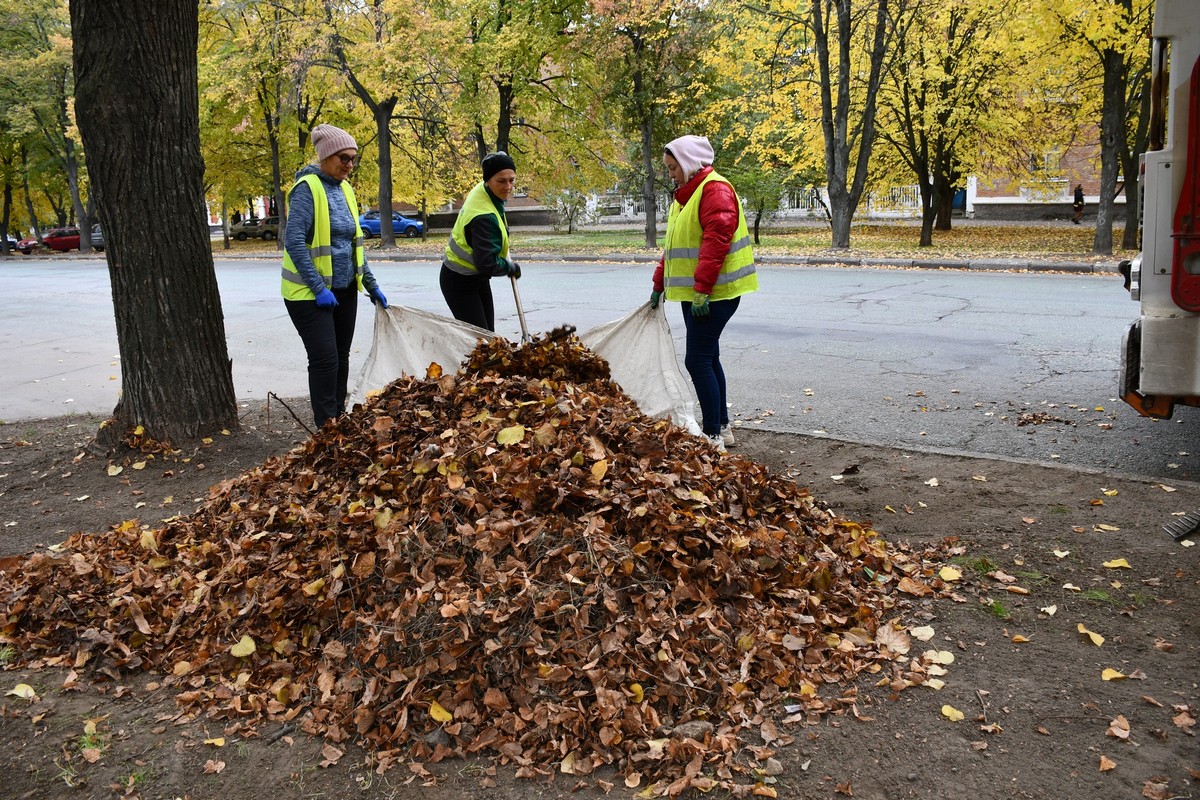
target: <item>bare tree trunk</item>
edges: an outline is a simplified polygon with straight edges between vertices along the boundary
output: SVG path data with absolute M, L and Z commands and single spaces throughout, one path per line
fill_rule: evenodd
M 859 78 L 852 65 L 852 42 L 856 34 L 851 3 L 847 0 L 810 0 L 809 24 L 812 28 L 820 76 L 820 89 L 827 183 L 831 210 L 832 248 L 849 248 L 851 222 L 865 189 L 868 168 L 875 137 L 875 119 L 878 91 L 884 67 L 888 34 L 888 0 L 872 0 L 875 14 L 870 32 L 869 72 L 865 84 L 859 87 L 853 85 Z M 857 90 L 862 109 L 855 109 L 850 94 Z M 837 58 L 832 57 L 831 46 L 836 48 Z
M 149 438 L 178 442 L 237 427 L 238 419 L 219 294 L 212 261 L 203 192 L 203 161 L 200 153 L 197 62 L 198 6 L 188 0 L 137 0 L 116 4 L 101 0 L 70 1 L 78 124 L 86 147 L 91 186 L 106 221 L 106 247 L 122 367 L 122 396 L 114 410 L 115 424 L 106 427 L 108 441 L 122 440 L 132 426 L 143 425 Z M 146 236 L 145 220 L 160 220 L 154 237 Z
M 380 217 L 380 242 L 382 247 L 392 247 L 396 244 L 392 213 L 392 162 L 390 132 L 390 124 L 398 98 L 393 96 L 387 100 L 380 102 L 374 110 L 379 152 L 378 161 L 380 176 L 378 198 Z
M 1113 249 L 1113 218 L 1114 192 L 1119 166 L 1119 157 L 1125 141 L 1124 120 L 1125 91 L 1123 58 L 1120 52 L 1114 49 L 1102 50 L 1103 76 L 1103 102 L 1100 131 L 1101 157 L 1101 172 L 1096 225 L 1093 244 L 1093 254 L 1110 255 Z
M 644 174 L 643 189 L 643 200 L 645 208 L 644 229 L 646 247 L 653 248 L 657 245 L 657 195 L 655 189 L 655 162 L 653 148 L 653 121 L 647 113 L 641 121 L 641 145 Z

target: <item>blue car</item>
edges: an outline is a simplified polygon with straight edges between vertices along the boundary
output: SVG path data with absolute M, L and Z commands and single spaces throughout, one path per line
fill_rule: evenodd
M 424 228 L 424 223 L 419 220 L 406 217 L 396 212 L 392 212 L 393 230 L 394 234 L 408 238 L 414 238 L 420 235 Z M 359 221 L 364 238 L 368 239 L 380 236 L 381 226 L 380 211 L 368 211 L 360 216 Z

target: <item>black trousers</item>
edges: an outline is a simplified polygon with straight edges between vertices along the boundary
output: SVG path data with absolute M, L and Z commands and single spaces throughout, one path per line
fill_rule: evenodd
M 443 295 L 454 318 L 493 332 L 495 331 L 494 306 L 489 278 L 481 275 L 462 275 L 442 265 L 439 281 Z
M 339 304 L 333 309 L 320 309 L 314 300 L 284 300 L 287 311 L 304 344 L 308 359 L 309 392 L 315 424 L 320 427 L 329 419 L 344 413 L 348 393 L 349 359 L 356 323 L 358 296 L 356 285 L 332 290 Z

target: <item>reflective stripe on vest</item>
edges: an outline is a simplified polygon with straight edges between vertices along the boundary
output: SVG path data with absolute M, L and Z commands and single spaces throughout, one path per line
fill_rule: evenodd
M 289 206 L 291 194 L 300 183 L 307 183 L 312 194 L 314 209 L 312 238 L 308 243 L 308 252 L 313 264 L 326 287 L 331 287 L 333 279 L 333 266 L 328 197 L 323 183 L 317 174 L 308 174 L 298 180 L 288 192 Z M 352 186 L 344 181 L 340 185 L 350 213 L 355 222 L 355 237 L 352 243 L 351 259 L 355 267 L 356 284 L 360 292 L 363 288 L 362 279 L 365 261 L 365 255 L 356 199 Z M 311 300 L 316 297 L 299 272 L 289 254 L 284 250 L 281 274 L 281 291 L 285 300 Z
M 485 184 L 481 182 L 470 191 L 467 196 L 457 218 L 444 253 L 443 265 L 454 272 L 465 275 L 478 275 L 478 270 L 475 265 L 473 251 L 467 241 L 465 231 L 467 226 L 475 217 L 489 215 L 496 217 L 501 233 L 502 241 L 500 257 L 507 258 L 509 250 L 509 235 L 505 219 L 498 211 L 486 188 Z
M 664 285 L 667 301 L 691 301 L 695 292 L 695 272 L 698 265 L 703 234 L 699 216 L 701 195 L 705 184 L 714 181 L 728 184 L 728 181 L 713 170 L 697 187 L 686 204 L 681 207 L 677 201 L 673 202 L 669 212 L 664 257 Z M 735 192 L 735 201 L 738 212 L 738 223 L 729 249 L 713 287 L 711 298 L 716 301 L 729 299 L 758 290 L 758 284 L 750 237 L 742 205 Z

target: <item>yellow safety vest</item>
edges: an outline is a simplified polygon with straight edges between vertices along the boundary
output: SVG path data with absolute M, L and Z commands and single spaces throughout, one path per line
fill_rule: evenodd
M 332 286 L 333 266 L 328 199 L 324 185 L 317 174 L 308 174 L 299 179 L 288 192 L 289 205 L 292 192 L 302 183 L 307 183 L 313 196 L 314 210 L 312 237 L 308 244 L 310 258 L 327 287 Z M 315 296 L 300 274 L 286 249 L 283 257 L 281 290 L 284 300 L 313 300 Z M 348 182 L 343 181 L 341 187 L 351 214 L 355 222 L 355 236 L 352 246 L 352 260 L 354 264 L 358 289 L 363 290 L 362 282 L 365 260 L 358 208 L 354 191 Z
M 466 238 L 465 229 L 474 218 L 484 215 L 493 215 L 498 222 L 502 238 L 500 257 L 507 258 L 509 250 L 509 234 L 505 219 L 498 211 L 484 183 L 480 182 L 468 194 L 457 218 L 445 250 L 443 265 L 457 273 L 467 275 L 475 275 L 479 273 L 474 261 L 474 254 Z
M 664 257 L 664 285 L 667 301 L 691 301 L 695 293 L 695 273 L 698 265 L 703 233 L 699 218 L 701 196 L 704 186 L 711 181 L 730 183 L 714 171 L 709 173 L 692 194 L 687 203 L 681 207 L 677 200 L 673 202 L 669 212 Z M 751 245 L 751 240 L 742 206 L 735 193 L 738 216 L 738 224 L 720 271 L 714 284 L 711 299 L 715 301 L 731 299 L 758 290 L 758 283 Z

